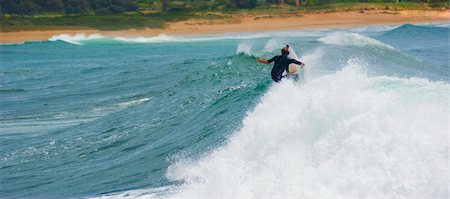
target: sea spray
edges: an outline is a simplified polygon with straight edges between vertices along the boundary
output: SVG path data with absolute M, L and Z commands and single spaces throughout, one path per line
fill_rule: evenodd
M 283 44 L 285 45 L 288 44 L 285 40 L 284 42 L 279 39 L 275 38 L 270 38 L 272 39 L 269 39 L 266 43 L 264 47 L 264 51 L 267 52 L 273 52 L 277 50 L 279 51 L 280 48 L 284 47 Z
M 321 77 L 299 86 L 289 81 L 272 86 L 255 109 L 245 118 L 243 128 L 234 135 L 226 145 L 196 161 L 182 161 L 171 166 L 168 173 L 169 179 L 185 181 L 186 185 L 176 193 L 162 198 L 365 198 L 443 198 L 447 198 L 448 159 L 447 126 L 448 110 L 441 108 L 447 106 L 447 92 L 450 87 L 445 83 L 435 83 L 422 79 L 403 79 L 388 77 L 369 77 L 359 72 L 358 67 L 350 64 L 338 73 Z
M 239 43 L 237 48 L 236 50 L 236 54 L 243 53 L 247 55 L 252 56 L 256 55 L 257 54 L 252 51 L 252 44 L 251 44 L 247 42 L 242 42 L 244 43 Z

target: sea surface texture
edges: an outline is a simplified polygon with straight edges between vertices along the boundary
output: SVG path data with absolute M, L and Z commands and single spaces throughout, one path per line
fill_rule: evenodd
M 190 36 L 122 37 L 107 37 L 100 35 L 56 35 L 48 41 L 0 45 L 0 198 L 96 198 L 219 199 L 344 199 L 353 198 L 440 199 L 449 198 L 449 106 L 450 24 L 399 25 L 344 29 L 331 29 Z M 270 77 L 271 66 L 255 62 L 257 57 L 270 58 L 278 54 L 284 44 L 291 44 L 306 67 L 301 72 L 299 82 L 287 80 L 275 84 Z

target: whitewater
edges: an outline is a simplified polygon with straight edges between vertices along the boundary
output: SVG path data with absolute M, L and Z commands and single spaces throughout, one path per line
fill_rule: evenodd
M 46 42 L 0 45 L 0 141 L 0 198 L 144 198 L 197 199 L 332 198 L 449 198 L 449 109 L 450 24 L 432 24 L 398 26 L 380 26 L 349 29 L 330 29 L 211 35 L 137 37 L 108 37 L 101 35 L 56 35 Z M 286 44 L 291 44 L 306 66 L 297 82 L 287 80 L 275 84 L 270 78 L 270 66 L 257 64 L 256 57 L 272 58 Z

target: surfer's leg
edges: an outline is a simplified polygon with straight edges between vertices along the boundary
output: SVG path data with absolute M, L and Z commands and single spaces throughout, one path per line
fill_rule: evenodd
M 294 81 L 298 81 L 299 79 L 299 74 L 293 74 L 293 79 Z
M 299 75 L 297 74 L 289 74 L 283 77 L 287 78 L 285 79 L 290 79 L 296 81 L 300 80 L 299 79 Z

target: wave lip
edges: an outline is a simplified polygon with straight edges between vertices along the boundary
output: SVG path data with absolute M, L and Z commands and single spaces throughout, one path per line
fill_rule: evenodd
M 73 35 L 67 34 L 54 35 L 47 41 L 63 41 L 69 43 L 80 45 L 82 45 L 81 41 L 91 40 L 96 39 L 101 39 L 105 37 L 100 34 L 92 34 L 88 35 L 81 33 Z
M 134 37 L 136 38 L 128 37 L 118 37 L 112 38 L 115 40 L 127 42 L 146 43 L 153 43 L 172 42 L 188 42 L 193 40 L 191 40 L 186 38 L 173 36 L 169 36 L 165 34 L 159 34 L 158 36 L 150 37 Z
M 286 80 L 271 87 L 254 110 L 249 113 L 243 122 L 243 127 L 233 135 L 225 145 L 198 159 L 179 160 L 169 167 L 167 175 L 169 179 L 183 184 L 158 188 L 127 191 L 123 193 L 106 196 L 103 198 L 152 198 L 191 199 L 292 198 L 439 198 L 448 198 L 448 157 L 447 128 L 448 110 L 440 108 L 446 103 L 448 84 L 417 78 L 405 79 L 385 76 L 377 77 L 369 77 L 360 71 L 360 64 L 349 61 L 341 71 L 314 79 L 300 86 Z
M 170 167 L 166 176 L 171 180 L 185 182 L 182 188 L 168 195 L 157 198 L 286 198 L 447 198 L 448 169 L 447 126 L 448 111 L 440 107 L 446 104 L 448 84 L 432 82 L 418 78 L 404 79 L 392 77 L 369 77 L 359 71 L 358 63 L 349 62 L 342 71 L 315 79 L 301 86 L 286 81 L 272 87 L 257 106 L 243 121 L 243 128 L 232 137 L 227 144 L 198 160 L 181 160 Z
M 448 27 L 441 25 L 443 26 L 420 26 L 409 24 L 405 24 L 389 31 L 385 32 L 382 36 L 383 37 L 390 37 L 398 39 L 406 39 L 409 37 L 423 37 L 432 39 L 434 35 L 435 36 L 441 34 L 447 35 L 450 33 L 450 29 Z
M 386 48 L 393 50 L 395 49 L 395 48 L 389 45 L 374 39 L 361 35 L 357 33 L 333 33 L 323 37 L 319 38 L 318 40 L 323 43 L 325 44 L 329 44 L 343 46 L 356 46 L 360 47 L 365 46 L 374 46 Z
M 78 45 L 82 45 L 84 41 L 100 39 L 104 39 L 121 42 L 130 43 L 159 43 L 182 42 L 199 42 L 206 41 L 229 40 L 242 40 L 263 38 L 280 37 L 288 37 L 311 36 L 315 36 L 322 35 L 328 30 L 311 30 L 307 31 L 282 31 L 272 32 L 250 33 L 249 32 L 241 33 L 236 32 L 232 33 L 211 34 L 197 35 L 168 35 L 163 33 L 156 36 L 140 36 L 136 37 L 130 36 L 123 36 L 111 37 L 102 35 L 97 33 L 88 35 L 81 33 L 73 35 L 67 34 L 61 34 L 52 36 L 48 41 L 62 41 Z

